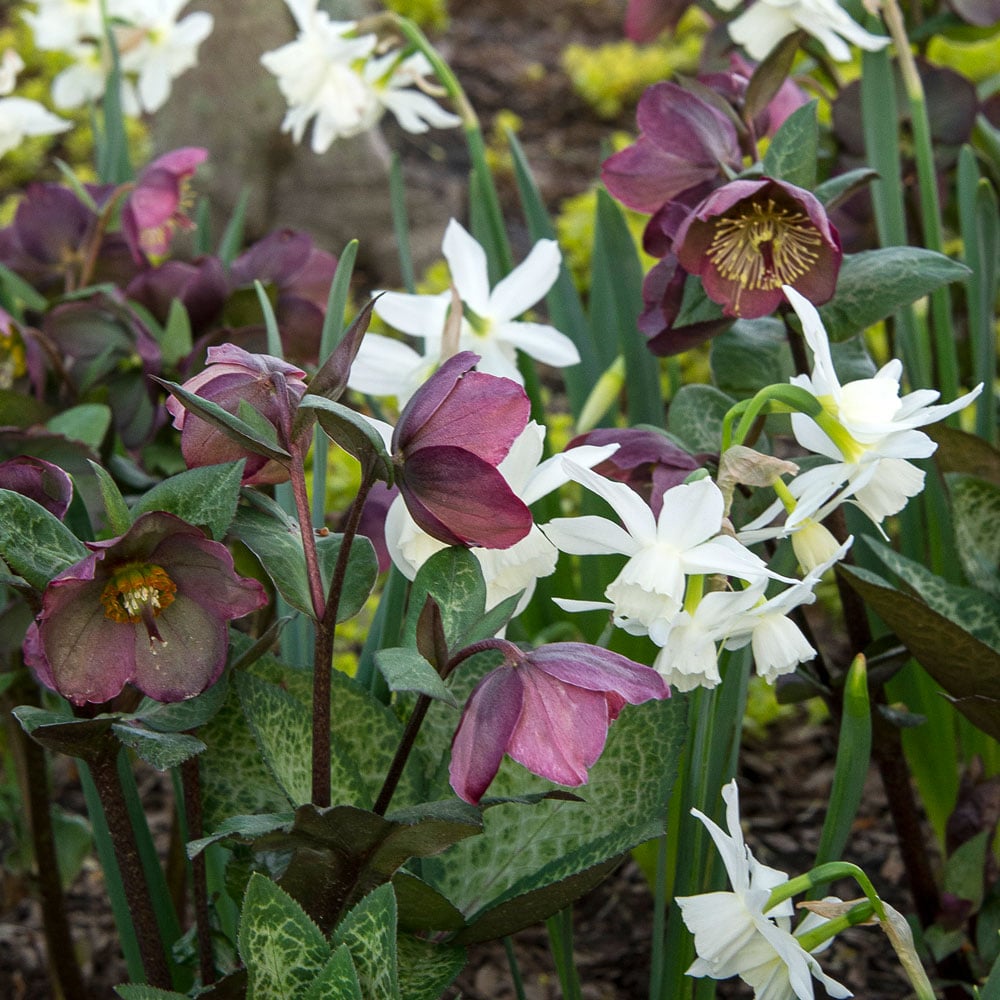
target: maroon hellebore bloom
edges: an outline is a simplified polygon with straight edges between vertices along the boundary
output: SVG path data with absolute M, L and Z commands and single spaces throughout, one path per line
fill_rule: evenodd
M 725 167 L 737 172 L 743 164 L 735 125 L 725 114 L 677 84 L 665 82 L 648 87 L 638 102 L 636 119 L 641 133 L 635 143 L 608 158 L 602 166 L 602 178 L 609 192 L 626 206 L 642 212 L 653 213 L 682 192 L 706 182 L 717 181 L 725 175 Z
M 73 496 L 73 485 L 70 476 L 60 467 L 42 459 L 25 455 L 19 455 L 0 463 L 0 488 L 21 494 L 36 502 L 60 520 L 65 516 Z
M 184 212 L 188 205 L 188 182 L 198 166 L 207 158 L 207 150 L 195 147 L 183 147 L 163 155 L 148 165 L 140 175 L 122 210 L 122 230 L 137 263 L 143 263 L 148 256 L 162 256 L 168 251 L 174 231 L 179 228 L 191 229 L 195 225 Z
M 679 262 L 688 272 L 700 276 L 707 296 L 723 306 L 725 314 L 750 319 L 770 314 L 784 301 L 782 285 L 790 285 L 817 306 L 829 300 L 835 291 L 842 254 L 838 233 L 829 221 L 821 203 L 808 191 L 776 179 L 735 180 L 714 191 L 695 208 L 677 231 L 673 247 Z
M 603 751 L 609 727 L 626 703 L 635 704 L 670 696 L 662 677 L 654 670 L 611 651 L 583 643 L 569 642 L 549 644 L 526 653 L 511 643 L 504 643 L 505 661 L 481 680 L 469 697 L 453 741 L 450 768 L 451 785 L 461 799 L 476 805 L 497 773 L 505 753 L 537 775 L 562 785 L 575 786 L 587 783 L 589 770 Z
M 230 413 L 237 414 L 240 402 L 245 401 L 276 427 L 279 444 L 288 445 L 295 405 L 305 393 L 304 371 L 278 358 L 264 354 L 252 354 L 232 344 L 208 348 L 206 368 L 183 384 L 183 388 L 217 404 Z M 175 397 L 170 397 L 165 404 L 175 426 L 181 433 L 181 450 L 188 467 L 196 467 L 246 459 L 242 481 L 246 485 L 272 484 L 288 481 L 289 470 L 278 461 L 250 451 L 219 429 L 194 414 L 189 414 Z
M 131 684 L 156 701 L 173 702 L 195 697 L 218 679 L 225 665 L 228 646 L 227 623 L 261 608 L 268 598 L 260 582 L 236 575 L 230 552 L 199 529 L 164 511 L 143 513 L 123 536 L 105 541 L 86 543 L 93 553 L 56 576 L 44 590 L 41 611 L 29 629 L 23 645 L 25 660 L 41 682 L 77 705 L 107 702 Z
M 533 523 L 528 507 L 515 495 L 496 466 L 503 460 L 516 437 L 524 430 L 530 415 L 530 404 L 522 388 L 512 380 L 472 370 L 480 358 L 472 352 L 462 352 L 448 359 L 413 395 L 400 416 L 391 441 L 397 484 L 412 517 L 424 531 L 449 545 L 506 549 L 527 535 Z

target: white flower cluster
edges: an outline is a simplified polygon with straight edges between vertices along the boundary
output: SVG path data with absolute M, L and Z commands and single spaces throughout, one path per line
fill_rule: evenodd
M 37 101 L 12 95 L 18 74 L 24 69 L 24 62 L 14 50 L 8 48 L 0 58 L 0 156 L 19 146 L 25 137 L 55 134 L 71 128 L 71 123 L 53 114 Z
M 197 47 L 210 35 L 214 23 L 211 14 L 201 11 L 179 16 L 190 0 L 107 0 L 107 14 L 119 54 L 122 72 L 122 107 L 127 115 L 134 116 L 159 110 L 168 99 L 173 80 L 197 63 Z M 66 52 L 74 58 L 73 64 L 58 74 L 53 82 L 52 97 L 57 107 L 71 109 L 100 99 L 104 93 L 110 69 L 110 56 L 104 30 L 100 0 L 35 0 L 36 9 L 23 15 L 34 32 L 35 45 L 41 50 Z
M 405 130 L 420 134 L 431 127 L 444 128 L 460 125 L 460 117 L 444 110 L 426 93 L 431 66 L 421 53 L 406 55 L 400 51 L 378 52 L 378 38 L 372 34 L 356 35 L 357 22 L 332 20 L 326 12 L 317 10 L 317 0 L 286 0 L 299 29 L 296 39 L 262 56 L 261 62 L 276 78 L 289 106 L 282 128 L 300 142 L 309 123 L 313 122 L 311 147 L 315 153 L 324 153 L 337 138 L 354 136 L 372 128 L 389 109 Z

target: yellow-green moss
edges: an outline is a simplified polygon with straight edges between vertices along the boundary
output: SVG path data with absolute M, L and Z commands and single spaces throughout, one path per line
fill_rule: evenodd
M 446 0 L 385 0 L 385 7 L 425 28 L 436 30 L 443 30 L 447 28 L 449 23 L 449 17 Z

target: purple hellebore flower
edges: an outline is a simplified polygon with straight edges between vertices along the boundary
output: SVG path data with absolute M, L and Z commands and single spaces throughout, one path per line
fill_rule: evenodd
M 515 439 L 524 430 L 530 415 L 530 405 L 524 390 L 512 380 L 472 370 L 480 358 L 472 352 L 462 352 L 448 359 L 413 395 L 402 412 L 392 437 L 391 447 L 398 486 L 411 516 L 424 531 L 449 545 L 506 549 L 527 535 L 533 523 L 528 507 L 516 496 L 496 466 L 503 460 Z
M 662 677 L 654 670 L 611 651 L 583 643 L 569 642 L 548 644 L 527 653 L 510 643 L 504 643 L 505 661 L 481 680 L 470 696 L 453 740 L 450 773 L 451 785 L 461 799 L 476 805 L 496 775 L 505 753 L 537 775 L 562 785 L 575 786 L 587 783 L 589 770 L 603 751 L 609 727 L 626 703 L 635 704 L 670 696 Z
M 640 43 L 648 43 L 654 41 L 662 31 L 668 28 L 674 29 L 690 5 L 692 0 L 629 0 L 625 16 L 625 34 L 631 40 Z
M 179 228 L 191 229 L 195 225 L 185 213 L 188 203 L 188 182 L 198 166 L 207 158 L 207 150 L 196 147 L 183 147 L 165 154 L 152 162 L 143 170 L 122 209 L 122 231 L 137 263 L 143 263 L 147 257 L 163 256 L 168 250 L 174 231 Z
M 47 461 L 27 455 L 20 455 L 0 463 L 0 488 L 21 494 L 33 500 L 61 520 L 65 515 L 73 496 L 73 485 L 70 476 L 61 468 Z
M 724 176 L 726 167 L 737 172 L 743 164 L 735 125 L 725 114 L 677 84 L 665 82 L 648 87 L 638 103 L 636 120 L 641 133 L 635 143 L 608 158 L 602 166 L 602 178 L 609 192 L 626 206 L 642 212 L 652 213 L 684 191 L 707 182 L 717 182 Z
M 167 323 L 172 303 L 176 298 L 185 306 L 193 332 L 197 335 L 213 325 L 220 315 L 229 291 L 229 287 L 224 266 L 219 258 L 205 254 L 191 261 L 168 260 L 159 266 L 140 271 L 128 284 L 125 290 L 126 297 L 144 306 L 162 326 Z
M 593 471 L 600 475 L 626 484 L 638 493 L 650 506 L 655 517 L 659 518 L 664 492 L 684 482 L 691 473 L 704 467 L 714 456 L 704 453 L 692 455 L 658 431 L 638 428 L 599 428 L 570 440 L 566 450 L 585 445 L 598 446 L 618 444 L 619 448 L 608 458 L 593 467 Z
M 305 393 L 304 371 L 278 358 L 264 354 L 252 354 L 232 344 L 208 348 L 206 368 L 183 384 L 183 388 L 217 404 L 230 413 L 237 414 L 240 402 L 245 401 L 276 427 L 279 443 L 287 445 L 290 437 L 295 405 Z M 272 484 L 287 481 L 289 474 L 285 466 L 267 456 L 251 452 L 213 425 L 186 410 L 176 397 L 171 396 L 165 403 L 181 436 L 181 450 L 188 467 L 196 467 L 246 459 L 242 481 L 246 485 Z M 307 427 L 302 434 L 311 433 Z
M 733 181 L 714 191 L 691 212 L 675 234 L 674 248 L 678 261 L 689 273 L 699 275 L 709 298 L 722 305 L 726 315 L 751 319 L 771 314 L 784 300 L 782 285 L 789 285 L 817 306 L 829 300 L 834 293 L 842 255 L 838 233 L 828 219 L 822 204 L 808 191 L 772 178 Z
M 227 623 L 261 608 L 268 598 L 260 582 L 236 575 L 230 552 L 199 529 L 164 511 L 143 513 L 123 536 L 105 541 L 86 543 L 92 554 L 55 576 L 42 596 L 42 609 L 29 629 L 23 645 L 25 660 L 42 683 L 77 705 L 110 701 L 129 683 L 156 701 L 171 702 L 195 697 L 220 678 L 228 650 Z

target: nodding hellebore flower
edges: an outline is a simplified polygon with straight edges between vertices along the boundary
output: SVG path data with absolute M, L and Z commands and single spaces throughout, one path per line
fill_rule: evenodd
M 190 206 L 188 184 L 196 169 L 207 157 L 207 150 L 196 147 L 183 147 L 167 153 L 150 163 L 142 172 L 122 208 L 122 231 L 136 261 L 141 264 L 149 257 L 159 257 L 167 253 L 174 233 L 178 228 L 191 229 L 195 225 L 185 213 Z
M 635 704 L 668 697 L 669 692 L 658 673 L 609 650 L 577 642 L 552 643 L 526 653 L 508 641 L 494 640 L 504 653 L 504 662 L 481 680 L 470 696 L 453 740 L 449 779 L 455 792 L 465 801 L 477 804 L 493 780 L 505 753 L 537 775 L 563 785 L 577 786 L 588 782 L 588 771 L 603 751 L 609 727 L 626 703 Z
M 208 365 L 204 370 L 183 384 L 183 388 L 219 405 L 228 412 L 237 414 L 241 401 L 248 404 L 276 427 L 279 443 L 286 444 L 290 435 L 295 405 L 305 393 L 304 371 L 280 359 L 264 354 L 252 354 L 232 344 L 207 348 Z M 211 424 L 192 413 L 188 413 L 174 396 L 165 403 L 181 436 L 182 455 L 190 468 L 246 458 L 242 481 L 246 485 L 272 484 L 288 481 L 289 470 L 276 460 L 252 452 Z
M 514 493 L 497 467 L 528 423 L 530 404 L 522 388 L 511 380 L 472 370 L 479 358 L 469 351 L 450 357 L 413 396 L 401 414 L 390 443 L 399 490 L 414 521 L 427 533 L 449 545 L 507 548 L 528 535 L 533 523 L 529 509 Z
M 700 275 L 707 296 L 724 307 L 725 314 L 750 319 L 771 314 L 784 300 L 782 286 L 789 285 L 816 305 L 828 301 L 834 293 L 842 255 L 839 237 L 818 200 L 807 191 L 774 179 L 736 180 L 714 191 L 696 207 L 678 229 L 674 245 L 678 261 L 690 273 Z
M 71 478 L 64 470 L 45 460 L 26 455 L 19 455 L 0 463 L 0 488 L 19 493 L 33 500 L 61 520 L 65 515 L 73 497 L 73 487 Z
M 255 611 L 266 603 L 266 593 L 259 582 L 236 575 L 230 552 L 198 529 L 169 513 L 156 511 L 141 515 L 124 535 L 105 541 L 86 543 L 92 554 L 57 575 L 44 590 L 41 610 L 24 641 L 24 658 L 41 682 L 77 705 L 105 702 L 117 696 L 128 683 L 160 702 L 182 701 L 202 692 L 219 678 L 225 665 L 228 646 L 227 623 Z

